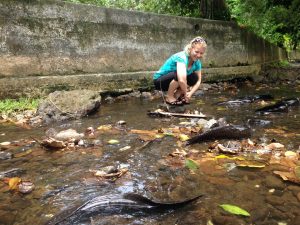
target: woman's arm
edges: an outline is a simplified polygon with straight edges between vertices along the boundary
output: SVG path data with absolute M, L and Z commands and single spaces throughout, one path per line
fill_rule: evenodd
M 202 75 L 201 70 L 199 71 L 195 71 L 195 73 L 196 73 L 198 77 L 198 81 L 197 82 L 187 94 L 186 97 L 186 101 L 188 101 L 189 102 L 192 96 L 198 89 L 201 83 L 201 81 Z

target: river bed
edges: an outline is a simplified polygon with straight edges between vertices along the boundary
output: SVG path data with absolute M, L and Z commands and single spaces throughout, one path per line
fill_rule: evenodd
M 300 86 L 290 86 L 272 87 L 265 85 L 245 85 L 237 89 L 211 92 L 207 92 L 194 98 L 191 104 L 186 106 L 187 110 L 201 112 L 211 119 L 225 118 L 228 123 L 237 124 L 246 124 L 251 119 L 269 120 L 271 123 L 265 126 L 254 126 L 251 140 L 259 144 L 282 143 L 284 148 L 272 152 L 266 157 L 258 155 L 255 151 L 240 153 L 241 157 L 254 159 L 264 163 L 264 168 L 249 168 L 237 167 L 234 160 L 212 160 L 218 153 L 210 151 L 211 142 L 184 147 L 171 135 L 146 143 L 138 135 L 126 131 L 101 133 L 97 138 L 97 145 L 62 151 L 47 151 L 32 141 L 36 139 L 41 140 L 50 127 L 58 131 L 71 128 L 83 133 L 87 127 L 96 127 L 109 124 L 115 125 L 119 121 L 126 120 L 126 129 L 151 130 L 171 127 L 191 120 L 176 118 L 155 118 L 147 116 L 147 111 L 156 109 L 161 100 L 132 99 L 103 105 L 98 113 L 88 118 L 28 130 L 11 125 L 0 124 L 0 142 L 13 142 L 15 147 L 4 150 L 16 154 L 27 151 L 29 153 L 1 161 L 0 172 L 20 167 L 23 171 L 17 176 L 34 183 L 35 188 L 29 195 L 5 190 L 7 184 L 1 183 L 0 200 L 0 223 L 20 225 L 27 224 L 44 224 L 56 215 L 66 210 L 81 204 L 97 196 L 120 193 L 135 193 L 161 200 L 183 199 L 202 194 L 200 198 L 179 208 L 169 208 L 153 211 L 113 209 L 104 208 L 90 214 L 81 216 L 71 221 L 65 220 L 60 224 L 223 224 L 298 224 L 300 220 L 300 185 L 294 182 L 284 181 L 273 172 L 282 167 L 272 165 L 268 160 L 273 154 L 282 155 L 282 152 L 289 151 L 299 154 L 300 136 L 299 132 L 300 122 L 299 106 L 286 113 L 260 115 L 253 112 L 264 105 L 260 102 L 256 102 L 233 107 L 216 105 L 217 102 L 234 99 L 237 97 L 261 94 L 271 94 L 277 100 L 289 97 L 300 97 Z M 179 161 L 167 161 L 169 154 L 177 149 L 185 150 L 196 161 L 201 163 L 198 170 L 191 171 Z M 106 166 L 115 166 L 129 171 L 116 180 L 101 180 L 94 177 L 90 171 L 100 169 Z M 220 206 L 222 204 L 236 205 L 250 212 L 250 217 L 234 215 L 224 211 Z M 107 144 L 110 139 L 119 140 L 118 144 Z M 224 144 L 229 142 L 224 140 Z

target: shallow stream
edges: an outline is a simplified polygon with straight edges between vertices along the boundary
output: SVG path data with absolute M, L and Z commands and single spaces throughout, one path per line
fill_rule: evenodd
M 195 98 L 186 108 L 191 111 L 197 110 L 211 118 L 219 119 L 224 117 L 229 124 L 246 124 L 249 119 L 269 120 L 271 124 L 253 127 L 253 136 L 251 140 L 259 144 L 269 144 L 274 141 L 283 144 L 285 148 L 271 151 L 267 157 L 259 155 L 255 152 L 242 152 L 238 155 L 247 159 L 258 160 L 264 164 L 264 168 L 253 168 L 237 167 L 234 160 L 210 160 L 219 154 L 209 149 L 212 142 L 203 143 L 181 148 L 179 141 L 170 135 L 148 143 L 141 140 L 138 135 L 124 131 L 103 133 L 97 137 L 98 145 L 88 147 L 80 147 L 75 150 L 55 151 L 48 151 L 42 148 L 36 143 L 28 143 L 34 139 L 41 140 L 49 127 L 40 127 L 29 130 L 11 125 L 0 124 L 0 142 L 9 141 L 14 143 L 14 147 L 6 150 L 18 156 L 0 161 L 0 173 L 17 167 L 23 170 L 18 176 L 35 184 L 35 190 L 27 195 L 6 190 L 7 184 L 0 182 L 0 224 L 44 224 L 54 216 L 65 210 L 75 207 L 94 197 L 108 194 L 132 192 L 163 201 L 169 201 L 188 198 L 202 194 L 200 198 L 181 207 L 164 209 L 153 211 L 113 209 L 101 209 L 88 215 L 83 215 L 71 221 L 66 220 L 60 224 L 203 224 L 263 224 L 267 225 L 278 224 L 300 224 L 300 185 L 289 181 L 284 181 L 272 171 L 282 169 L 283 165 L 272 165 L 266 159 L 276 154 L 280 156 L 286 151 L 299 152 L 300 138 L 300 108 L 296 107 L 287 113 L 260 115 L 253 112 L 263 106 L 258 102 L 232 107 L 214 105 L 220 101 L 235 99 L 236 97 L 261 94 L 272 94 L 276 100 L 288 97 L 300 97 L 300 86 L 292 86 L 273 87 L 249 85 L 235 90 L 208 92 Z M 108 124 L 115 124 L 121 120 L 126 121 L 126 129 L 151 130 L 171 127 L 191 119 L 169 118 L 155 118 L 147 116 L 147 111 L 156 109 L 161 100 L 149 100 L 132 99 L 125 101 L 102 105 L 99 113 L 88 118 L 50 126 L 58 131 L 71 128 L 83 133 L 87 127 L 97 127 Z M 106 166 L 112 166 L 129 169 L 127 173 L 114 181 L 97 179 L 89 170 L 97 170 Z M 178 149 L 185 150 L 191 158 L 200 163 L 197 170 L 191 171 L 178 159 L 168 163 L 168 155 Z M 219 205 L 230 204 L 241 207 L 250 213 L 250 217 L 234 215 L 224 211 Z M 107 140 L 117 139 L 119 144 L 108 144 Z M 219 142 L 226 144 L 228 139 Z M 28 151 L 28 154 L 17 154 Z M 86 140 L 91 142 L 96 140 Z

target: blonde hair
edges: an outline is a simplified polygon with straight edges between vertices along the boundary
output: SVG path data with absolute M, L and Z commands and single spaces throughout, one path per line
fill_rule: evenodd
M 200 44 L 204 47 L 206 48 L 207 46 L 206 40 L 202 37 L 200 36 L 198 36 L 194 38 L 185 46 L 184 50 L 189 56 L 190 54 L 190 52 L 192 48 L 193 47 L 195 46 L 193 45 Z

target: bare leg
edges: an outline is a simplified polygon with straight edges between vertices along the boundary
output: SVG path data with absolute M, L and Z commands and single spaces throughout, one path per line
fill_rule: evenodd
M 176 96 L 175 95 L 176 92 L 179 87 L 179 83 L 177 81 L 173 80 L 172 80 L 169 86 L 169 87 L 166 98 L 167 98 L 167 101 L 172 102 L 177 100 Z
M 183 96 L 183 95 L 182 91 L 180 87 L 178 87 L 177 90 L 176 90 L 174 95 L 176 99 L 178 99 Z

